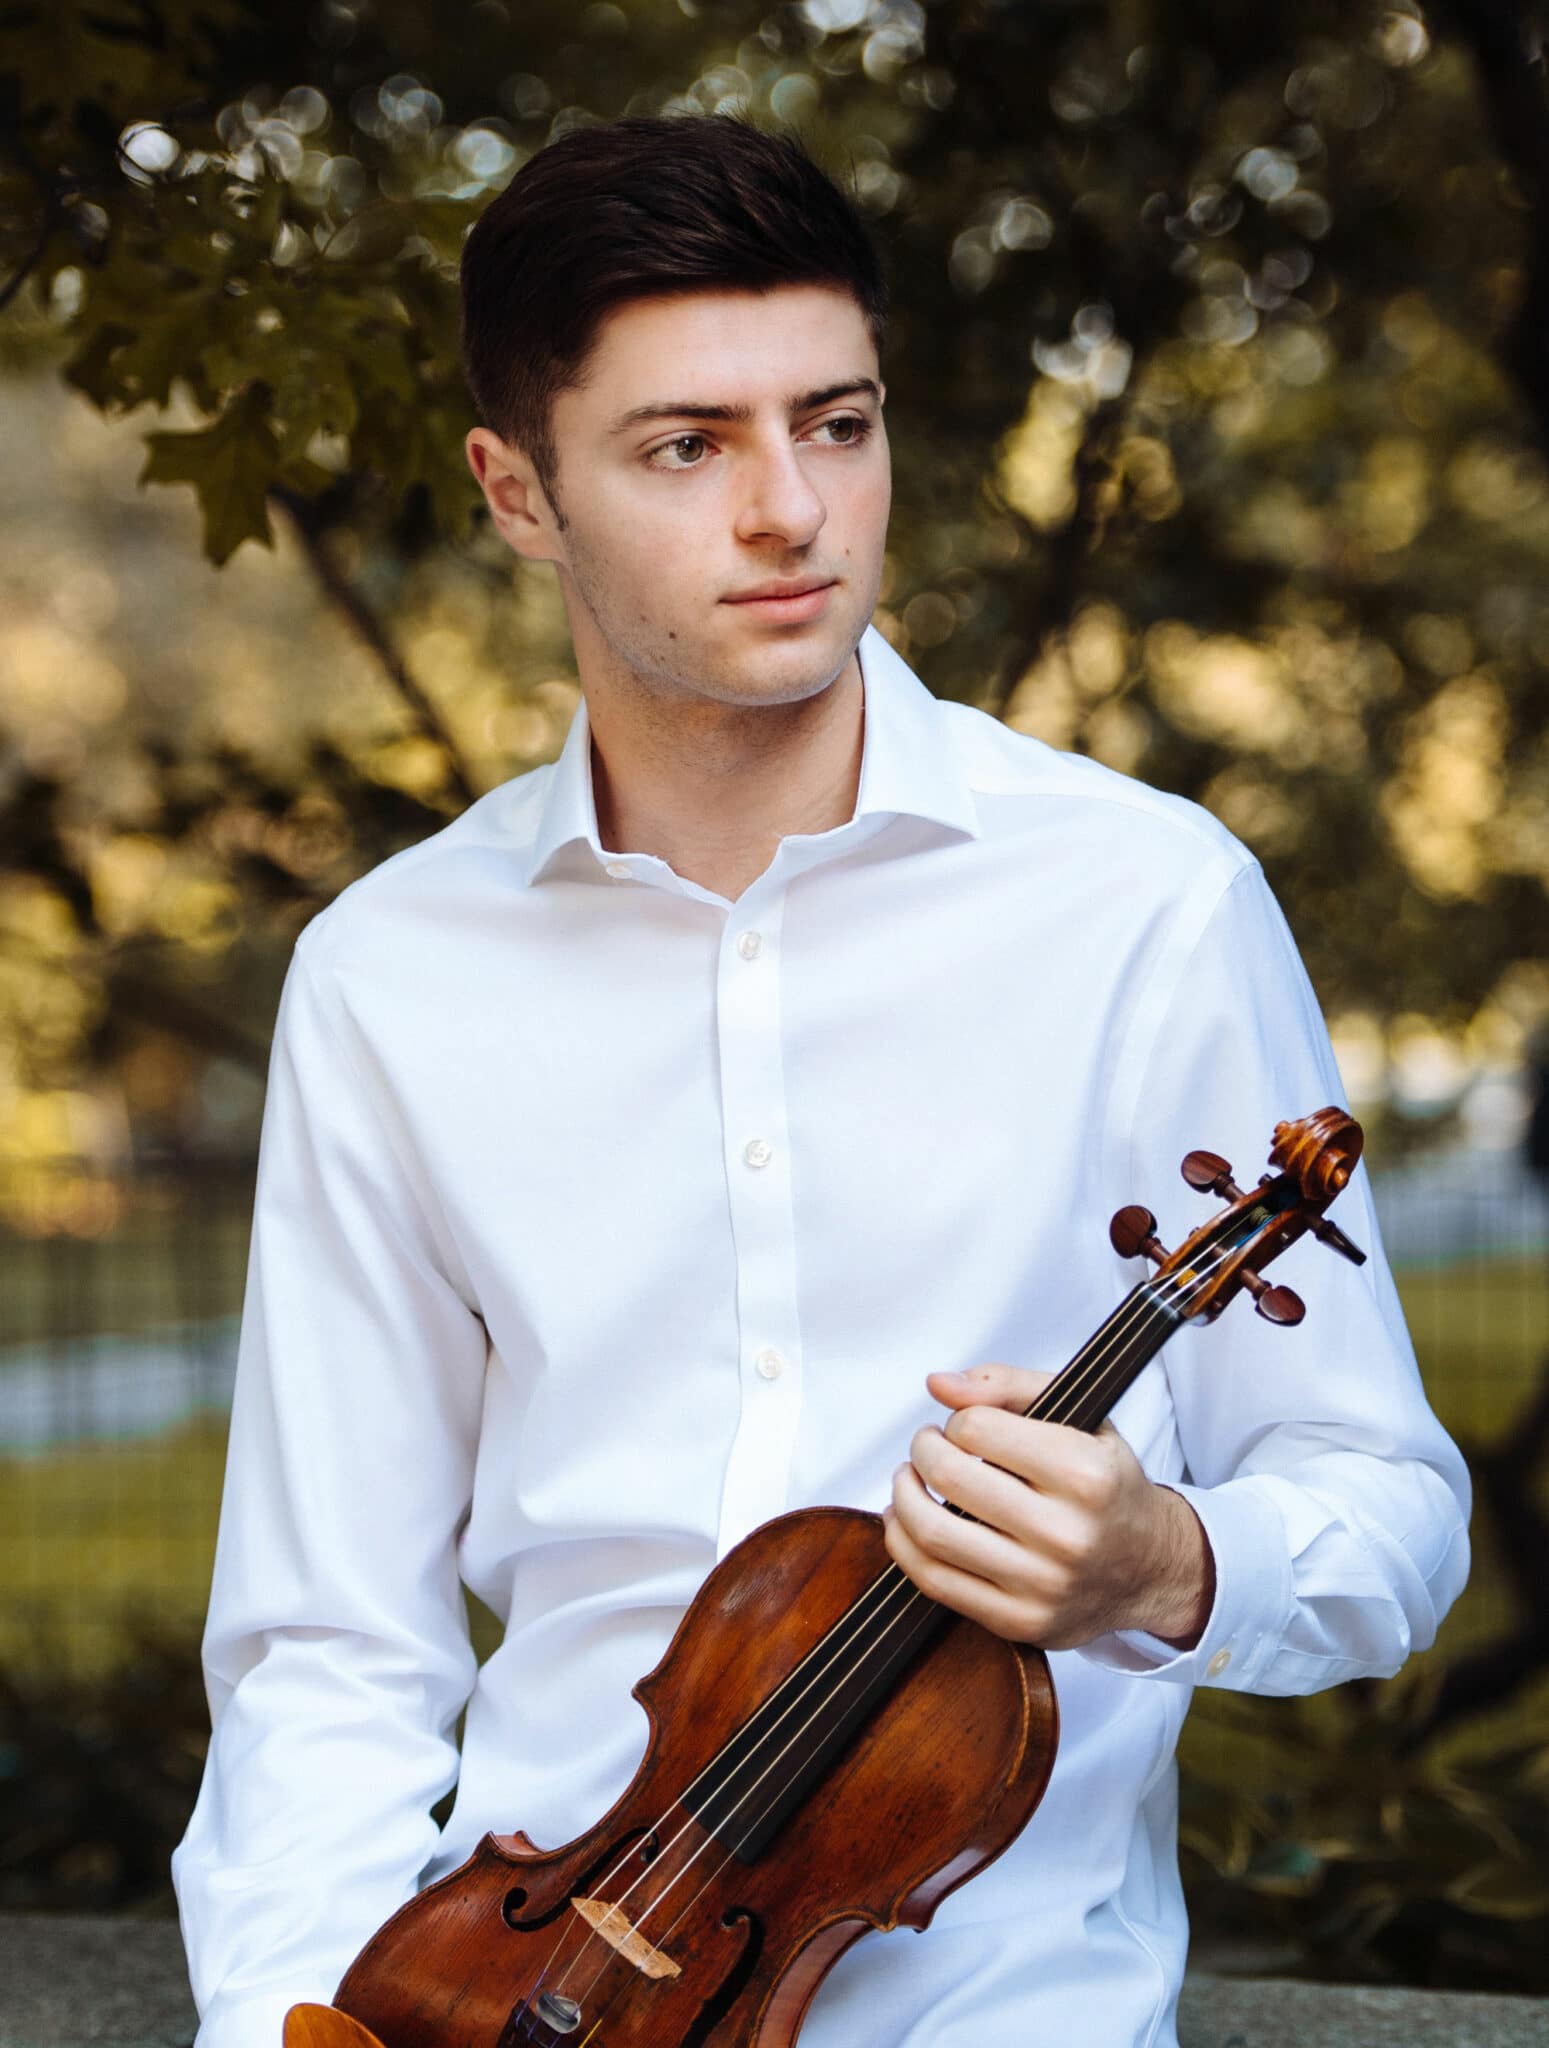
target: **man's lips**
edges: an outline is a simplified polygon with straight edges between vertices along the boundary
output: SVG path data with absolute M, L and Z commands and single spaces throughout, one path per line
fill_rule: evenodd
M 832 587 L 836 579 L 826 579 L 797 584 L 763 586 L 747 592 L 737 594 L 722 601 L 733 603 L 759 602 L 773 600 L 790 600 L 823 589 Z
M 786 628 L 816 621 L 827 611 L 832 590 L 836 587 L 837 580 L 826 584 L 809 585 L 805 589 L 781 595 L 761 597 L 743 597 L 726 601 L 735 608 L 756 615 L 752 623 Z

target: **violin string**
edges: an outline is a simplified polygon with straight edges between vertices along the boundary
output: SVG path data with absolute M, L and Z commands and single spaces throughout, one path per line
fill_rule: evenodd
M 874 1619 L 880 1619 L 880 1615 L 862 1617 L 859 1612 L 869 1597 L 888 1581 L 888 1595 L 911 1583 L 894 1565 L 872 1583 L 834 1627 L 792 1671 L 766 1704 L 771 1704 L 778 1699 L 780 1690 L 790 1685 L 844 1623 L 854 1618 L 858 1622 Z M 1100 1356 L 1082 1362 L 1083 1369 L 1072 1382 L 1069 1391 L 1072 1398 L 1064 1405 L 1066 1414 L 1073 1412 L 1080 1399 L 1113 1361 L 1116 1352 L 1111 1344 Z M 1158 1291 L 1153 1290 L 1147 1296 L 1136 1298 L 1131 1313 L 1122 1324 L 1115 1324 L 1105 1335 L 1111 1338 L 1127 1338 L 1137 1318 L 1136 1310 L 1168 1308 L 1188 1290 L 1180 1284 L 1176 1289 L 1171 1302 Z M 782 1721 L 823 1673 L 819 1671 L 787 1709 Z M 681 1797 L 686 1799 L 691 1796 L 706 1773 L 713 1765 L 713 1761 L 687 1789 Z M 1063 1373 L 1051 1381 L 1050 1391 L 1066 1393 Z M 1194 1277 L 1199 1283 L 1222 1261 L 1218 1258 Z M 856 1632 L 852 1629 L 849 1641 L 832 1645 L 836 1654 L 851 1645 Z M 1038 1419 L 1057 1421 L 1063 1420 L 1063 1416 L 1054 1414 L 1052 1407 L 1050 1413 Z M 771 1738 L 781 1723 L 777 1722 L 764 1735 L 763 1740 Z M 829 1664 L 835 1661 L 831 1655 Z
M 885 1607 L 890 1596 L 899 1589 L 901 1576 L 894 1567 L 889 1567 L 869 1584 L 848 1610 L 839 1617 L 780 1683 L 755 1712 L 768 1710 L 799 1680 L 806 1669 L 827 1648 L 830 1653 L 825 1671 L 842 1652 L 852 1644 L 859 1628 L 869 1619 L 880 1617 L 862 1614 L 868 1603 Z M 762 1742 L 771 1739 L 824 1671 L 818 1671 L 800 1693 L 792 1698 L 779 1718 L 761 1737 Z M 679 1805 L 691 1798 L 705 1778 L 715 1767 L 718 1758 L 712 1758 L 673 1803 Z M 1131 1311 L 1122 1324 L 1116 1324 L 1108 1334 L 1114 1336 L 1126 1335 L 1135 1318 L 1135 1311 L 1148 1305 L 1136 1295 L 1127 1305 Z M 626 1853 L 601 1881 L 604 1889 L 634 1858 L 631 1851 Z M 652 1861 L 659 1862 L 676 1844 L 686 1830 L 686 1822 Z M 668 1823 L 669 1815 L 664 1814 L 647 1834 L 658 1833 Z M 853 1623 L 848 1638 L 840 1641 L 838 1633 Z M 625 1904 L 634 1888 L 633 1884 L 616 1903 Z M 643 1882 L 647 1873 L 642 1871 L 634 1884 Z
M 902 1591 L 906 1593 L 904 1604 L 888 1621 L 886 1626 L 879 1635 L 873 1637 L 862 1651 L 860 1658 L 840 1682 L 853 1677 L 859 1672 L 861 1666 L 911 1611 L 923 1604 L 927 1612 L 917 1618 L 926 1623 L 933 1618 L 933 1611 L 941 1604 L 932 1600 L 912 1584 L 897 1566 L 892 1566 L 889 1573 L 882 1574 L 883 1579 L 892 1576 L 892 1583 L 889 1589 L 889 1602 L 893 1593 Z M 784 1745 L 774 1758 L 768 1763 L 753 1784 L 748 1787 L 736 1804 L 717 1825 L 723 1827 L 747 1801 L 757 1791 L 758 1787 L 808 1729 L 818 1717 L 816 1712 L 809 1716 L 807 1721 L 789 1737 Z M 1074 1390 L 1079 1393 L 1089 1390 L 1094 1376 L 1112 1361 L 1113 1353 L 1111 1348 L 1100 1362 L 1095 1360 L 1091 1362 L 1091 1369 L 1080 1375 L 1080 1385 Z M 1194 1274 L 1195 1286 L 1201 1285 L 1211 1272 L 1222 1263 L 1230 1253 L 1223 1251 Z M 738 1850 L 751 1838 L 766 1817 L 771 1808 L 773 1802 L 769 1802 L 745 1831 L 736 1846 Z M 1158 1292 L 1154 1292 L 1151 1297 L 1153 1305 L 1169 1306 L 1164 1297 Z M 1110 1334 L 1118 1335 L 1121 1330 L 1127 1330 L 1134 1320 L 1133 1314 L 1124 1324 Z M 1187 1290 L 1185 1286 L 1179 1286 L 1172 1297 L 1173 1301 L 1179 1300 Z M 852 1631 L 848 1642 L 842 1648 L 853 1647 L 857 1631 Z M 875 1620 L 880 1620 L 887 1603 L 883 1607 L 875 1616 L 869 1618 Z M 816 1681 L 815 1677 L 804 1690 L 802 1697 Z M 688 1867 L 686 1864 L 678 1876 L 685 1875 Z M 1042 1419 L 1057 1419 L 1052 1413 Z M 724 1868 L 726 1858 L 716 1869 Z M 653 1902 L 652 1910 L 661 1900 Z M 830 1665 L 834 1662 L 835 1658 L 829 1658 Z M 713 1881 L 714 1872 L 708 1881 Z M 646 1916 L 642 1916 L 641 1926 Z M 678 1920 L 683 1918 L 680 1912 Z M 690 1900 L 689 1907 L 694 1903 Z M 816 1675 L 821 1678 L 822 1673 Z
M 916 1589 L 909 1593 L 911 1582 L 894 1566 L 880 1575 L 828 1635 L 828 1640 L 853 1617 L 855 1623 L 846 1639 L 832 1644 L 831 1653 L 825 1665 L 790 1703 L 773 1726 L 759 1737 L 761 1743 L 766 1743 L 772 1739 L 785 1720 L 818 1681 L 846 1650 L 852 1647 L 866 1621 L 880 1620 L 896 1593 L 903 1591 L 906 1595 L 904 1605 L 892 1618 L 879 1636 L 874 1637 L 862 1652 L 859 1660 L 844 1677 L 853 1677 L 874 1650 L 890 1635 L 897 1624 L 926 1597 Z M 1190 1280 L 1178 1281 L 1170 1278 L 1159 1286 L 1137 1288 L 1128 1305 L 1128 1313 L 1098 1334 L 1109 1341 L 1088 1359 L 1082 1359 L 1079 1353 L 1076 1363 L 1081 1367 L 1071 1384 L 1069 1403 L 1058 1403 L 1067 1414 L 1073 1411 L 1082 1394 L 1089 1390 L 1096 1379 L 1112 1361 L 1115 1355 L 1114 1340 L 1126 1340 L 1139 1316 L 1148 1311 L 1171 1309 L 1191 1291 L 1198 1292 L 1210 1275 L 1229 1254 L 1224 1247 L 1218 1254 L 1197 1268 L 1190 1268 Z M 814 1712 L 795 1732 L 730 1811 L 732 1815 L 751 1797 L 758 1787 L 817 1717 Z M 639 1926 L 643 1927 L 645 1918 L 659 1905 L 709 1846 L 708 1840 L 693 1855 L 641 1917 Z M 786 1678 L 781 1689 L 788 1688 L 825 1645 L 821 1641 Z M 725 1863 L 725 1858 L 684 1907 L 672 1924 L 675 1928 Z M 643 1870 L 614 1906 L 621 1907 L 649 1874 Z M 566 1979 L 581 1962 L 591 1935 L 565 1970 Z M 689 1797 L 715 1762 L 710 1763 L 680 1797 L 680 1801 Z M 604 1890 L 628 1860 L 626 1856 L 604 1880 Z M 612 1958 L 604 1958 L 601 1967 L 587 1987 L 588 1994 Z M 667 1845 L 668 1851 L 681 1839 L 689 1823 L 685 1823 Z M 1063 1372 L 1051 1384 L 1061 1394 L 1065 1393 Z M 877 1610 L 874 1614 L 862 1617 L 861 1612 L 870 1599 Z M 1049 1414 L 1042 1419 L 1059 1420 L 1052 1406 Z M 554 1959 L 552 1955 L 542 1974 L 545 1978 Z M 748 1833 L 753 1833 L 759 1823 L 755 1821 Z M 780 1696 L 778 1690 L 771 1698 L 770 1704 Z M 666 1815 L 658 1826 L 666 1825 Z M 879 1603 L 873 1596 L 882 1595 Z M 751 1762 L 756 1751 L 746 1761 Z M 928 1603 L 932 1608 L 938 1603 Z
M 1113 1361 L 1122 1344 L 1116 1346 L 1110 1341 L 1108 1347 L 1088 1360 L 1079 1353 L 1072 1364 L 1080 1367 L 1066 1387 L 1067 1370 L 1055 1376 L 1046 1391 L 1058 1396 L 1069 1394 L 1060 1414 L 1054 1413 L 1054 1404 L 1047 1415 L 1038 1419 L 1063 1421 L 1066 1415 L 1074 1412 L 1081 1399 Z M 1134 1325 L 1144 1312 L 1171 1308 L 1188 1292 L 1186 1284 L 1177 1284 L 1170 1299 L 1160 1288 L 1147 1289 L 1143 1294 L 1138 1290 L 1126 1305 L 1131 1312 L 1120 1322 L 1114 1322 L 1099 1334 L 1111 1340 L 1122 1340 L 1127 1343 Z M 853 1619 L 858 1623 L 871 1617 L 862 1617 L 860 1611 L 889 1579 L 885 1572 L 868 1587 L 852 1606 L 789 1674 L 765 1705 L 772 1705 L 784 1690 L 798 1679 L 807 1665 L 818 1655 L 837 1630 Z M 714 1765 L 714 1758 L 680 1797 L 687 1799 L 696 1791 L 703 1778 Z M 1219 1257 L 1193 1275 L 1197 1288 L 1220 1262 Z M 897 1579 L 889 1584 L 888 1590 L 897 1590 Z M 845 1648 L 846 1644 L 835 1644 L 836 1649 Z M 766 1735 L 775 1733 L 772 1727 Z
M 815 1674 L 772 1727 L 759 1737 L 761 1744 L 772 1740 L 778 1729 L 822 1677 L 845 1651 L 852 1647 L 865 1621 L 880 1620 L 897 1592 L 905 1592 L 904 1605 L 890 1619 L 880 1635 L 874 1636 L 862 1651 L 859 1659 L 838 1683 L 854 1677 L 873 1652 L 890 1636 L 898 1623 L 924 1600 L 930 1609 L 938 1605 L 912 1587 L 906 1576 L 893 1566 L 879 1576 L 829 1634 L 830 1638 L 854 1616 L 857 1622 L 845 1641 L 833 1644 L 831 1653 L 822 1670 Z M 1190 1279 L 1186 1281 L 1169 1280 L 1158 1287 L 1137 1288 L 1129 1305 L 1129 1313 L 1098 1334 L 1111 1340 L 1089 1359 L 1077 1358 L 1081 1368 L 1071 1386 L 1072 1398 L 1069 1403 L 1061 1403 L 1067 1414 L 1073 1411 L 1081 1395 L 1087 1391 L 1116 1356 L 1113 1340 L 1126 1339 L 1139 1315 L 1148 1310 L 1171 1309 L 1189 1293 L 1200 1291 L 1211 1274 L 1229 1255 L 1229 1249 L 1224 1246 L 1219 1252 L 1197 1268 L 1190 1268 Z M 789 1738 L 724 1819 L 730 1819 L 746 1802 L 817 1718 L 821 1706 Z M 668 1894 L 688 1872 L 716 1837 L 711 1836 L 688 1860 L 641 1916 L 635 1931 L 643 1928 L 646 1918 L 664 1902 Z M 682 1909 L 661 1938 L 666 1939 L 729 1860 L 729 1855 L 709 1875 Z M 824 1645 L 821 1641 L 783 1682 L 788 1687 Z M 875 1613 L 862 1619 L 859 1612 L 869 1598 L 881 1591 L 883 1597 Z M 643 1871 L 615 1905 L 620 1908 L 649 1874 Z M 612 1958 L 605 1958 L 582 1996 L 591 1991 Z M 689 1798 L 713 1764 L 713 1760 L 679 1799 Z M 583 1959 L 587 1942 L 572 1960 L 565 1973 L 567 1978 Z M 763 1812 L 741 1838 L 745 1843 L 770 1809 L 766 1806 Z M 669 1851 L 687 1830 L 687 1821 L 667 1845 Z M 1063 1394 L 1063 1373 L 1050 1383 Z M 622 1867 L 627 1858 L 622 1860 L 604 1881 L 605 1886 Z M 1042 1419 L 1059 1419 L 1051 1408 L 1049 1414 Z M 778 1689 L 770 1703 L 779 1697 Z M 745 1761 L 752 1762 L 755 1752 Z M 929 1621 L 929 1612 L 921 1619 Z
M 1141 1284 L 1130 1298 L 1128 1314 L 1098 1334 L 1110 1340 L 1096 1355 L 1084 1360 L 1079 1353 L 1073 1363 L 1082 1367 L 1071 1384 L 1069 1402 L 1052 1404 L 1049 1413 L 1040 1419 L 1061 1420 L 1053 1408 L 1063 1406 L 1065 1414 L 1073 1413 L 1080 1400 L 1113 1361 L 1139 1318 L 1146 1312 L 1173 1310 L 1186 1295 L 1201 1291 L 1209 1277 L 1231 1253 L 1225 1246 L 1199 1266 L 1188 1269 L 1190 1278 L 1179 1282 L 1170 1277 L 1160 1285 Z M 897 1593 L 913 1586 L 895 1564 L 880 1574 L 826 1635 L 790 1674 L 765 1705 L 774 1704 L 782 1690 L 791 1685 L 831 1638 L 853 1618 L 855 1623 L 845 1640 L 834 1644 L 827 1662 L 788 1705 L 773 1726 L 759 1736 L 761 1745 L 773 1739 L 778 1729 L 841 1655 L 853 1646 L 862 1628 L 870 1621 L 880 1621 Z M 880 1634 L 870 1640 L 855 1663 L 837 1683 L 843 1683 L 857 1675 L 862 1666 L 912 1609 L 924 1601 L 929 1609 L 938 1606 L 914 1587 Z M 802 1723 L 724 1817 L 727 1821 L 740 1809 L 819 1716 L 821 1706 Z M 641 1916 L 634 1930 L 639 1930 L 717 1837 L 712 1835 L 693 1854 Z M 665 1941 L 736 1852 L 732 1850 L 709 1874 L 660 1938 Z M 649 1875 L 649 1869 L 640 1873 L 614 1906 L 619 1910 Z M 564 1972 L 565 1979 L 579 1966 L 596 1931 L 592 1931 Z M 689 1798 L 715 1763 L 713 1758 L 675 1803 L 679 1804 Z M 657 1862 L 680 1840 L 695 1816 L 691 1816 L 652 1861 Z M 583 1993 L 583 2002 L 613 1958 L 605 1957 Z M 770 1808 L 768 1804 L 742 1836 L 738 1848 L 755 1832 Z M 874 1614 L 862 1617 L 860 1611 L 881 1590 L 882 1597 Z M 603 1880 L 604 1889 L 628 1862 L 626 1855 Z M 1051 1388 L 1064 1395 L 1064 1371 L 1051 1382 Z M 554 1959 L 552 1954 L 531 1996 L 535 1996 Z M 751 1764 L 758 1751 L 754 1750 L 746 1761 Z M 668 1818 L 665 1814 L 656 1827 L 664 1826 Z M 920 1619 L 929 1621 L 929 1612 Z M 563 1934 L 554 1954 L 563 1943 Z

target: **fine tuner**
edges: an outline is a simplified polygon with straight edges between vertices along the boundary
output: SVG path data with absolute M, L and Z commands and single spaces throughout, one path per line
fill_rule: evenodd
M 1257 1312 L 1275 1325 L 1294 1326 L 1303 1320 L 1306 1305 L 1291 1287 L 1268 1284 L 1256 1270 L 1306 1230 L 1356 1265 L 1364 1264 L 1367 1254 L 1322 1214 L 1302 1207 L 1282 1214 L 1273 1194 L 1294 1180 L 1307 1198 L 1330 1200 L 1346 1184 L 1362 1150 L 1360 1127 L 1342 1112 L 1330 1107 L 1297 1124 L 1277 1124 L 1269 1160 L 1283 1172 L 1262 1174 L 1256 1189 L 1245 1191 L 1234 1182 L 1230 1162 L 1207 1150 L 1190 1151 L 1181 1163 L 1182 1178 L 1192 1189 L 1228 1201 L 1232 1208 L 1190 1235 L 1176 1253 L 1169 1253 L 1156 1236 L 1156 1217 L 1144 1205 L 1128 1205 L 1115 1212 L 1110 1225 L 1110 1241 L 1122 1257 L 1148 1256 L 1167 1277 L 1190 1280 L 1190 1294 L 1204 1303 L 1195 1311 L 1203 1322 L 1215 1319 L 1225 1300 L 1211 1301 L 1207 1272 L 1219 1259 L 1224 1234 L 1238 1237 L 1235 1278 L 1253 1296 Z M 1231 1224 L 1246 1224 L 1257 1241 L 1244 1247 Z

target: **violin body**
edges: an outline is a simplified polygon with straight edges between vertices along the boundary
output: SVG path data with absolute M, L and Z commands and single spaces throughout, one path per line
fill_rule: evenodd
M 336 2024 L 346 2014 L 388 2048 L 507 2048 L 572 2040 L 589 2048 L 788 2048 L 826 1971 L 867 1930 L 926 1926 L 940 1900 L 1000 1854 L 1028 1822 L 1046 1787 L 1058 1740 L 1056 1703 L 1045 1654 L 954 1616 L 750 1862 L 741 1859 L 688 1814 L 678 1800 L 747 1717 L 748 1703 L 771 1695 L 889 1564 L 878 1514 L 826 1507 L 788 1513 L 759 1527 L 717 1564 L 687 1610 L 659 1666 L 632 1690 L 650 1720 L 650 1740 L 636 1776 L 609 1813 L 565 1848 L 540 1851 L 523 1835 L 486 1835 L 468 1861 L 404 1905 L 370 1941 L 342 1979 L 332 2008 L 294 2007 L 286 2025 L 286 2047 L 362 2044 L 360 2031 Z M 545 1986 L 580 2006 L 556 2028 L 538 2009 Z

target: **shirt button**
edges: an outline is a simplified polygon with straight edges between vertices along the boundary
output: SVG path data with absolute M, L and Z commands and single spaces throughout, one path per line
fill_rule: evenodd
M 633 871 L 625 862 L 611 862 L 606 864 L 606 871 L 610 876 L 620 879 L 628 879 Z
M 779 1377 L 783 1369 L 784 1362 L 779 1352 L 771 1348 L 766 1348 L 758 1354 L 756 1361 L 756 1369 L 763 1378 L 771 1381 Z
M 1213 1677 L 1219 1676 L 1230 1664 L 1232 1652 L 1228 1649 L 1222 1648 L 1215 1653 L 1209 1660 L 1206 1667 L 1208 1676 Z
M 749 1141 L 745 1146 L 743 1155 L 746 1162 L 751 1167 L 760 1168 L 767 1164 L 772 1155 L 772 1148 L 768 1141 L 758 1138 Z
M 744 959 L 750 960 L 756 957 L 761 949 L 761 934 L 756 931 L 749 930 L 742 933 L 737 941 L 738 951 Z

